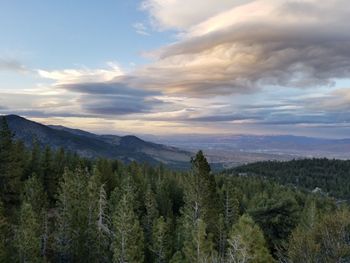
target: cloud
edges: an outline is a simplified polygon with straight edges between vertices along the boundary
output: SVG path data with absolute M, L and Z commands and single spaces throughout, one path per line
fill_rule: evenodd
M 134 23 L 133 26 L 133 28 L 137 31 L 135 32 L 141 35 L 148 36 L 151 34 L 148 31 L 146 26 L 142 23 L 141 23 L 137 22 L 139 23 Z
M 77 69 L 68 69 L 48 71 L 46 70 L 40 69 L 36 72 L 43 78 L 54 80 L 57 85 L 61 85 L 65 84 L 86 82 L 109 81 L 124 74 L 120 67 L 114 62 L 107 63 L 108 68 L 103 69 L 91 69 L 87 68 Z
M 79 107 L 79 111 L 83 111 L 83 114 L 97 116 L 116 116 L 127 115 L 137 113 L 145 113 L 162 104 L 162 101 L 153 97 L 161 94 L 157 91 L 148 91 L 140 88 L 130 87 L 125 83 L 123 78 L 124 74 L 122 70 L 115 64 L 109 64 L 109 69 L 72 69 L 48 71 L 40 70 L 38 72 L 40 76 L 46 78 L 54 80 L 53 89 L 64 91 L 73 98 Z
M 187 119 L 187 121 L 200 122 L 206 122 L 210 123 L 215 122 L 255 122 L 258 117 L 256 116 L 243 115 L 235 114 L 231 114 L 227 115 L 213 115 L 197 117 Z
M 80 69 L 55 71 L 50 72 L 41 70 L 39 72 L 42 77 L 49 78 L 55 80 L 52 88 L 66 93 L 66 95 L 71 97 L 83 113 L 90 115 L 110 115 L 108 116 L 117 115 L 119 116 L 137 113 L 145 113 L 162 104 L 162 100 L 154 98 L 162 94 L 158 91 L 152 91 L 128 86 L 123 76 L 119 67 L 113 67 L 109 70 L 101 69 L 85 70 Z
M 10 93 L 0 92 L 0 101 L 3 107 L 4 108 L 0 109 L 3 114 L 16 114 L 31 117 L 85 117 L 92 116 L 92 114 L 88 114 L 81 111 L 74 98 L 66 94 L 61 94 L 60 96 L 52 95 L 44 95 L 39 93 L 27 92 L 29 93 L 22 92 Z
M 161 129 L 172 132 L 176 126 L 182 131 L 223 131 L 227 132 L 268 130 L 274 132 L 279 129 L 287 132 L 298 127 L 311 127 L 315 130 L 319 127 L 348 127 L 350 122 L 350 89 L 337 89 L 339 79 L 350 79 L 350 36 L 348 28 L 350 21 L 350 6 L 347 0 L 318 1 L 314 0 L 207 0 L 205 5 L 199 0 L 188 1 L 144 0 L 142 6 L 149 15 L 152 25 L 138 22 L 132 26 L 141 34 L 147 34 L 153 30 L 169 30 L 175 42 L 147 53 L 154 61 L 126 73 L 115 63 L 100 69 L 87 68 L 56 70 L 38 70 L 40 76 L 53 82 L 51 88 L 54 92 L 50 96 L 33 101 L 33 105 L 23 102 L 25 110 L 37 108 L 47 114 L 68 114 L 73 112 L 86 116 L 121 120 L 130 127 L 154 127 L 155 132 Z M 13 96 L 13 106 L 18 104 Z
M 306 107 L 325 111 L 330 112 L 342 114 L 350 116 L 350 88 L 344 88 L 342 89 L 337 89 L 319 98 L 313 99 L 309 99 L 305 100 L 305 103 Z
M 137 97 L 153 96 L 161 94 L 160 92 L 152 91 L 128 87 L 126 83 L 121 82 L 113 80 L 115 81 L 103 82 L 80 82 L 68 84 L 62 84 L 56 86 L 65 90 L 76 93 L 96 95 L 98 94 L 105 95 L 116 95 L 126 97 L 136 96 Z
M 343 0 L 318 1 L 314 0 L 297 1 L 293 0 L 286 1 L 268 0 L 244 1 L 209 1 L 209 9 L 214 11 L 203 10 L 194 8 L 190 3 L 188 8 L 182 1 L 167 1 L 155 0 L 145 2 L 146 9 L 155 20 L 165 28 L 179 28 L 180 32 L 179 39 L 176 43 L 151 52 L 158 60 L 154 63 L 136 71 L 128 78 L 130 86 L 141 86 L 149 89 L 160 90 L 166 94 L 175 94 L 187 96 L 208 96 L 238 93 L 249 93 L 256 92 L 266 86 L 274 86 L 279 89 L 283 87 L 311 88 L 334 85 L 335 79 L 346 78 L 350 77 L 350 37 L 347 26 L 350 22 L 350 7 L 347 1 Z M 186 9 L 175 8 L 178 4 Z M 194 12 L 186 12 L 187 8 Z
M 238 5 L 249 2 L 249 0 L 206 0 L 205 4 L 200 0 L 193 0 L 189 1 L 181 0 L 174 1 L 158 0 L 147 0 L 142 2 L 142 9 L 148 11 L 155 27 L 162 30 L 171 29 L 179 29 L 181 30 L 198 23 L 216 14 Z
M 114 116 L 127 115 L 137 113 L 144 113 L 151 112 L 156 106 L 162 105 L 162 101 L 157 100 L 152 98 L 133 96 L 128 96 L 104 95 L 100 95 L 96 97 L 86 96 L 82 96 L 79 101 L 84 111 L 93 114 L 107 116 L 105 115 Z
M 21 62 L 17 60 L 11 59 L 0 58 L 0 71 L 10 71 L 20 73 L 24 73 L 28 72 L 28 70 Z
M 154 98 L 161 93 L 147 90 L 131 88 L 122 83 L 113 81 L 115 82 L 85 83 L 79 83 L 60 85 L 59 87 L 68 91 L 79 94 L 79 98 L 77 101 L 84 111 L 91 114 L 104 115 L 124 115 L 136 113 L 143 113 L 151 111 L 153 108 L 163 104 L 161 100 Z

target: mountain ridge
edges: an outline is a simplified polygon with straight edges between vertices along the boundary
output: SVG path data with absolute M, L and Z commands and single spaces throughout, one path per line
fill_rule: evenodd
M 144 162 L 154 165 L 161 163 L 173 167 L 178 167 L 187 166 L 191 157 L 191 153 L 178 149 L 178 148 L 145 141 L 133 135 L 120 136 L 114 135 L 99 135 L 81 130 L 69 128 L 59 125 L 46 125 L 33 121 L 27 119 L 17 115 L 4 115 L 7 121 L 11 130 L 15 133 L 15 138 L 23 141 L 25 145 L 31 147 L 35 139 L 41 146 L 49 146 L 54 149 L 62 148 L 88 158 L 97 158 L 101 157 L 113 159 L 118 159 L 127 162 L 135 161 L 143 163 Z

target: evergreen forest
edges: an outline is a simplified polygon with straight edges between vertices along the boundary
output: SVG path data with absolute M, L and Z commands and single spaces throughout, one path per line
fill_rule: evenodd
M 172 263 L 258 263 L 281 262 L 292 263 L 313 262 L 321 263 L 350 262 L 350 212 L 347 202 L 339 202 L 339 198 L 348 199 L 350 195 L 349 182 L 350 162 L 326 160 L 307 160 L 282 163 L 269 162 L 256 164 L 221 173 L 213 173 L 203 152 L 199 151 L 191 160 L 191 169 L 187 171 L 171 170 L 162 165 L 152 166 L 142 163 L 123 163 L 117 160 L 101 159 L 87 159 L 61 149 L 53 150 L 48 147 L 43 148 L 34 142 L 30 150 L 20 140 L 14 140 L 5 118 L 1 118 L 0 134 L 0 262 L 100 262 L 139 263 L 143 262 Z M 322 187 L 327 194 L 309 191 L 316 186 Z M 241 176 L 244 171 L 248 176 Z

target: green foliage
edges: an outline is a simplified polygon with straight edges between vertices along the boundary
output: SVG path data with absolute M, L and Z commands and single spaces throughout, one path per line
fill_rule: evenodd
M 48 197 L 51 203 L 54 203 L 55 199 L 57 193 L 58 181 L 57 175 L 54 169 L 53 159 L 51 149 L 48 147 L 46 147 L 44 152 L 42 170 L 42 181 L 45 188 L 47 192 Z
M 18 229 L 16 235 L 16 246 L 18 250 L 18 254 L 20 262 L 41 262 L 40 257 L 41 259 L 41 252 L 40 248 L 41 244 L 40 227 L 38 220 L 38 215 L 36 215 L 32 207 L 29 203 L 24 202 L 21 207 L 20 214 L 20 220 Z
M 263 229 L 266 238 L 270 249 L 274 251 L 279 247 L 284 245 L 288 238 L 292 230 L 294 229 L 298 222 L 299 216 L 298 205 L 294 197 L 279 193 L 278 195 L 269 198 L 265 196 L 261 196 L 257 202 L 256 207 L 249 210 L 249 213 L 257 224 Z
M 186 262 L 193 262 L 202 263 L 209 262 L 214 259 L 215 255 L 214 244 L 213 244 L 211 236 L 207 234 L 206 229 L 206 225 L 203 220 L 197 219 L 196 223 L 195 223 L 194 227 L 190 233 L 190 238 L 186 240 L 184 245 L 183 252 L 184 253 Z
M 25 181 L 24 184 L 22 196 L 22 202 L 30 204 L 33 210 L 37 215 L 41 215 L 45 213 L 47 211 L 48 203 L 47 199 L 47 195 L 41 181 L 36 174 L 33 174 L 30 178 Z
M 29 177 L 33 174 L 36 174 L 43 182 L 42 177 L 42 167 L 41 152 L 40 147 L 36 140 L 34 140 L 32 144 L 32 148 L 30 154 L 30 162 L 27 168 L 28 171 L 27 172 L 25 179 Z
M 196 192 L 192 193 L 197 196 L 195 197 L 198 201 L 198 215 L 194 217 L 203 219 L 207 225 L 210 233 L 216 234 L 216 225 L 218 220 L 219 210 L 218 204 L 219 200 L 215 178 L 213 173 L 211 173 L 211 168 L 202 151 L 199 151 L 191 162 L 192 164 L 192 173 L 193 181 L 189 184 L 193 187 L 195 184 L 199 184 L 194 188 Z
M 5 117 L 1 117 L 0 138 L 0 196 L 3 201 L 6 208 L 12 208 L 18 205 L 21 185 L 21 177 L 23 173 L 24 165 L 24 150 L 22 142 L 13 142 L 13 135 L 8 125 Z
M 237 222 L 238 219 L 240 215 L 240 204 L 238 198 L 239 198 L 239 194 L 231 180 L 227 180 L 223 185 L 220 192 L 221 201 L 223 205 L 223 210 L 224 220 L 226 228 L 230 229 L 233 223 Z
M 237 262 L 256 263 L 269 263 L 274 261 L 267 248 L 263 233 L 260 228 L 256 225 L 251 217 L 245 214 L 239 219 L 238 223 L 233 226 L 228 242 L 228 246 L 226 258 L 226 262 L 233 263 Z
M 134 204 L 135 200 L 130 186 L 127 186 L 124 193 L 120 197 L 119 201 L 114 213 L 113 220 L 114 232 L 115 230 L 114 237 L 112 246 L 113 252 L 113 258 L 114 262 L 122 263 L 125 262 L 143 262 L 144 258 L 144 242 L 143 232 L 136 214 L 134 210 Z
M 6 262 L 7 254 L 7 249 L 6 245 L 7 237 L 7 225 L 8 227 L 7 221 L 4 214 L 4 210 L 2 202 L 0 200 L 0 262 Z
M 350 165 L 350 160 L 346 160 L 312 159 L 306 159 L 304 160 L 295 160 L 287 162 L 270 161 L 254 163 L 239 167 L 225 172 L 227 174 L 248 173 L 249 176 L 257 176 L 272 180 L 284 185 L 292 185 L 301 189 L 304 188 L 311 191 L 317 188 L 321 188 L 321 194 L 327 194 L 337 198 L 350 200 L 350 179 L 349 175 Z
M 303 225 L 298 226 L 293 232 L 291 236 L 288 252 L 289 261 L 293 263 L 300 262 L 320 263 L 343 262 L 349 262 L 350 258 L 350 246 L 349 242 L 350 232 L 350 211 L 342 209 L 333 214 L 322 216 L 316 224 L 310 225 L 307 228 Z
M 291 263 L 304 262 L 316 263 L 320 261 L 318 261 L 320 250 L 320 245 L 316 243 L 313 237 L 312 229 L 305 229 L 299 226 L 292 233 L 289 244 L 288 253 L 288 258 Z
M 171 252 L 170 233 L 169 225 L 165 221 L 163 217 L 160 217 L 154 221 L 152 237 L 152 240 L 151 251 L 153 254 L 154 261 L 152 262 L 159 263 L 164 263 L 169 261 L 169 257 Z
M 345 197 L 348 193 L 348 162 L 323 160 L 295 161 L 284 163 L 271 162 L 251 165 L 221 174 L 213 174 L 204 155 L 201 151 L 192 159 L 192 170 L 184 172 L 170 171 L 163 166 L 157 167 L 133 162 L 128 164 L 115 160 L 93 160 L 82 158 L 76 154 L 59 149 L 44 148 L 34 142 L 30 151 L 19 141 L 15 141 L 5 119 L 1 119 L 0 146 L 0 262 L 173 262 L 218 262 L 222 263 L 231 262 L 311 262 L 324 263 L 349 261 L 349 207 L 345 202 L 339 207 L 342 200 L 336 200 L 325 195 L 303 190 L 318 186 L 331 195 Z M 235 176 L 240 169 L 253 176 Z
M 73 173 L 67 169 L 63 176 L 63 179 L 60 184 L 58 198 L 58 209 L 56 241 L 56 245 L 60 259 L 63 260 L 78 260 L 78 258 L 83 258 L 89 255 L 89 249 L 86 245 L 88 222 L 89 217 L 87 193 L 87 174 L 81 170 L 77 170 Z

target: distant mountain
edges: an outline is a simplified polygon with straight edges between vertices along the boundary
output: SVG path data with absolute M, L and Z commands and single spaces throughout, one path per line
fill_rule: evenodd
M 31 121 L 16 115 L 7 115 L 7 119 L 11 128 L 15 133 L 17 138 L 23 140 L 27 146 L 31 146 L 34 138 L 42 145 L 48 145 L 55 149 L 62 147 L 85 157 L 92 158 L 102 157 L 121 160 L 125 162 L 135 161 L 153 164 L 163 163 L 174 168 L 188 168 L 191 155 L 199 149 L 204 151 L 214 170 L 222 169 L 259 161 L 276 160 L 283 161 L 301 158 L 323 157 L 341 159 L 350 159 L 350 139 L 328 139 L 286 135 L 270 136 L 250 135 L 210 135 L 156 136 L 143 136 L 148 139 L 146 141 L 135 136 L 100 135 L 77 129 L 73 129 L 58 125 L 45 125 Z M 151 140 L 157 143 L 147 141 Z
M 15 138 L 23 141 L 28 147 L 32 146 L 33 141 L 37 140 L 39 144 L 43 146 L 47 145 L 54 149 L 63 148 L 69 151 L 75 152 L 82 156 L 90 158 L 95 158 L 102 157 L 121 160 L 127 162 L 134 161 L 155 164 L 163 163 L 168 166 L 180 168 L 188 166 L 191 154 L 188 152 L 172 147 L 145 141 L 135 136 L 98 135 L 81 130 L 68 128 L 63 126 L 51 125 L 47 126 L 24 118 L 16 115 L 8 115 L 6 118 L 9 124 L 10 128 L 15 134 Z
M 337 139 L 317 138 L 301 136 L 285 135 L 188 135 L 184 136 L 159 137 L 152 139 L 158 143 L 162 143 L 190 151 L 195 151 L 201 148 L 206 154 L 211 163 L 221 164 L 225 167 L 230 167 L 258 161 L 275 160 L 283 161 L 302 158 L 311 158 L 350 159 L 350 139 Z

